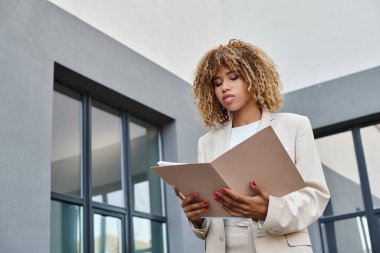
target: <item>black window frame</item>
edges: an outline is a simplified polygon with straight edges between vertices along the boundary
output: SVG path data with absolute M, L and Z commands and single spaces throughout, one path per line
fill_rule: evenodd
M 351 120 L 327 126 L 322 128 L 314 129 L 314 135 L 316 139 L 344 132 L 351 132 L 352 134 L 353 141 L 360 183 L 360 187 L 362 195 L 364 210 L 360 210 L 343 214 L 334 215 L 329 213 L 330 201 L 322 217 L 318 221 L 318 225 L 322 247 L 322 252 L 325 253 L 327 248 L 329 253 L 337 253 L 337 248 L 336 243 L 330 243 L 335 241 L 335 239 L 334 222 L 346 220 L 346 219 L 366 217 L 371 244 L 372 252 L 380 252 L 380 225 L 380 208 L 376 208 L 373 206 L 369 180 L 368 176 L 360 130 L 362 128 L 378 124 L 380 124 L 380 113 L 376 113 L 374 114 Z M 330 230 L 329 235 L 334 237 L 334 238 L 325 238 L 322 231 L 324 225 L 326 230 Z M 328 243 L 324 241 L 328 239 Z
M 133 210 L 132 181 L 130 160 L 131 162 L 129 131 L 129 118 L 132 116 L 155 126 L 158 130 L 158 137 L 159 153 L 160 159 L 163 158 L 163 154 L 162 125 L 175 121 L 159 112 L 138 103 L 130 99 L 63 66 L 55 63 L 55 73 L 54 90 L 70 97 L 74 94 L 80 94 L 81 110 L 81 147 L 81 196 L 77 196 L 51 191 L 51 200 L 64 202 L 70 204 L 81 206 L 83 210 L 83 252 L 88 253 L 94 253 L 94 213 L 122 219 L 122 252 L 134 252 L 133 227 L 133 217 L 143 218 L 155 222 L 165 224 L 165 240 L 167 252 L 170 253 L 168 230 L 166 213 L 167 207 L 166 192 L 163 181 L 161 179 L 161 185 L 163 200 L 162 206 L 163 210 L 162 216 Z M 103 203 L 92 201 L 91 166 L 91 105 L 93 100 L 105 104 L 114 108 L 120 112 L 121 124 L 121 160 L 123 184 L 123 188 L 125 207 L 118 207 Z

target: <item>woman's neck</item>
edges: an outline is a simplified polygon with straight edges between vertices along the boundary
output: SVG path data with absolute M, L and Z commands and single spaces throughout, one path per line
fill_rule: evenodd
M 260 108 L 255 104 L 255 106 L 250 106 L 238 111 L 234 112 L 232 112 L 233 117 L 232 122 L 232 127 L 237 127 L 245 125 L 252 123 L 261 119 L 262 112 Z

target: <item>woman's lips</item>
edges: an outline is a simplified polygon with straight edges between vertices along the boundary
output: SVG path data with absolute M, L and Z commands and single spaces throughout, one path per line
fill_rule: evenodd
M 231 94 L 226 94 L 228 95 L 224 95 L 222 98 L 224 102 L 230 104 L 228 103 L 232 103 L 232 102 L 234 98 L 235 97 Z

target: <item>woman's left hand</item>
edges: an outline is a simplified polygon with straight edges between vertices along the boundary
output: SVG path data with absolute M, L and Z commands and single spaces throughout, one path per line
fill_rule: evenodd
M 253 196 L 246 196 L 237 194 L 230 190 L 231 189 L 223 188 L 221 190 L 214 193 L 214 199 L 220 203 L 221 203 L 223 208 L 227 211 L 233 216 L 240 217 L 251 218 L 255 220 L 265 220 L 268 211 L 269 199 L 269 194 L 264 190 L 253 180 L 250 185 L 252 189 Z

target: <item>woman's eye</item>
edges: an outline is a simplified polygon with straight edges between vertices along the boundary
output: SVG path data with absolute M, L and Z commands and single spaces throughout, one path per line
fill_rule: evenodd
M 231 76 L 230 78 L 231 80 L 235 80 L 239 78 L 238 76 Z
M 220 87 L 218 86 L 222 85 L 222 82 L 215 82 L 214 85 L 216 87 Z

